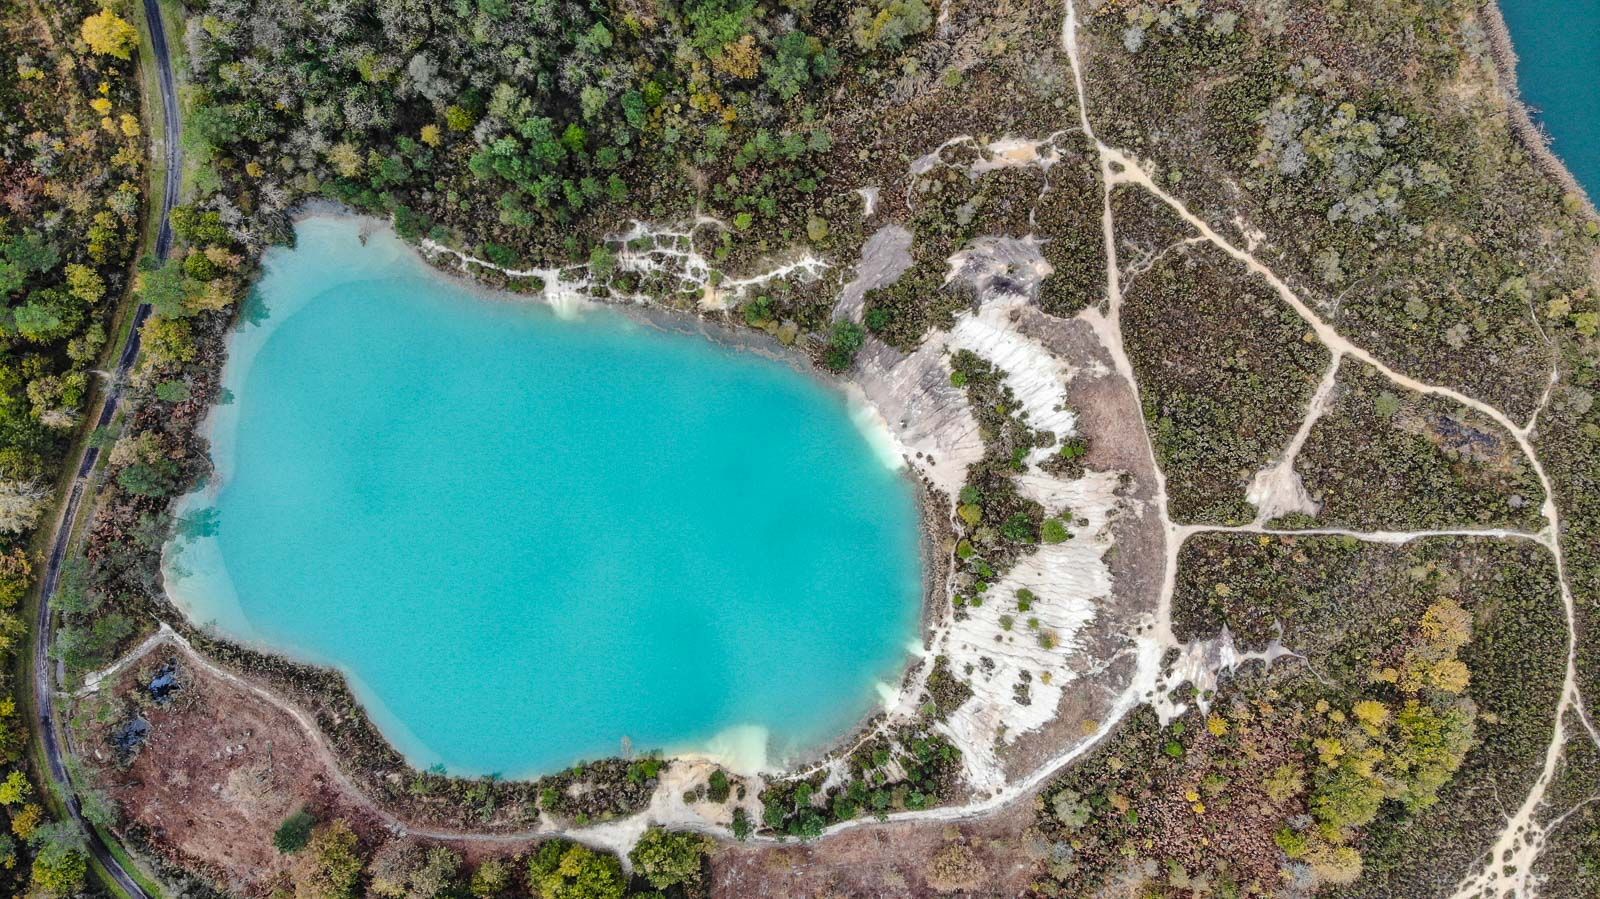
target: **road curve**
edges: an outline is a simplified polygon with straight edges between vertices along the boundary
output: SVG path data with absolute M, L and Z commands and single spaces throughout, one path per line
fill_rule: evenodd
M 49 656 L 53 621 L 50 604 L 58 585 L 61 567 L 73 537 L 72 527 L 101 451 L 86 442 L 53 540 L 43 576 L 37 615 L 31 676 L 39 728 L 48 775 L 65 798 L 69 814 L 84 834 L 87 849 L 125 894 L 138 899 L 153 898 L 111 852 L 96 830 L 86 822 L 67 765 L 54 705 L 55 693 Z M 172 234 L 170 214 L 178 199 L 182 160 L 176 84 L 158 0 L 143 0 L 153 53 L 157 66 L 164 122 L 165 170 L 154 255 L 163 261 L 171 250 Z M 96 427 L 106 427 L 118 411 L 125 381 L 139 355 L 142 327 L 152 311 L 149 305 L 141 303 L 134 312 L 133 328 L 111 375 Z

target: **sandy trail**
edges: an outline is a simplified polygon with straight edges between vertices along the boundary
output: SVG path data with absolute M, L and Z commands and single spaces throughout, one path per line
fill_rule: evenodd
M 1319 511 L 1318 505 L 1307 491 L 1294 464 L 1315 423 L 1327 410 L 1332 400 L 1342 357 L 1340 353 L 1334 352 L 1322 379 L 1309 401 L 1300 426 L 1278 458 L 1258 472 L 1247 493 L 1247 500 L 1257 506 L 1256 524 L 1262 524 L 1276 517 L 1295 512 L 1314 515 Z

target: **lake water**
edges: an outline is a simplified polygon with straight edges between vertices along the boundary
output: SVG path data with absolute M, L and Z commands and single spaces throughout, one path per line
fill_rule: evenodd
M 1534 108 L 1536 120 L 1542 122 L 1552 137 L 1552 148 L 1593 198 L 1600 193 L 1600 77 L 1600 0 L 1499 0 L 1518 57 L 1517 82 L 1524 100 Z
M 473 774 L 529 775 L 620 752 L 625 736 L 635 748 L 711 752 L 746 770 L 836 738 L 878 702 L 877 683 L 897 681 L 918 629 L 921 582 L 917 512 L 911 487 L 854 422 L 843 395 L 782 363 L 686 334 L 666 333 L 600 307 L 566 320 L 535 303 L 482 296 L 433 272 L 387 231 L 361 242 L 355 219 L 318 216 L 300 223 L 297 248 L 269 251 L 256 302 L 265 310 L 233 335 L 223 383 L 230 396 L 210 421 L 217 475 L 180 505 L 184 523 L 166 558 L 169 591 L 194 619 L 242 639 L 344 670 L 383 731 L 414 764 Z

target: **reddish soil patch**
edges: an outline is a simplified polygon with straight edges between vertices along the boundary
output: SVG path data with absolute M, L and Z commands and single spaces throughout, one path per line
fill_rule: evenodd
M 217 886 L 240 895 L 263 895 L 287 872 L 287 859 L 272 846 L 272 835 L 285 818 L 307 804 L 324 817 L 342 816 L 369 831 L 372 823 L 348 807 L 327 776 L 315 747 L 293 718 L 259 697 L 227 683 L 188 663 L 181 666 L 183 687 L 165 708 L 142 698 L 139 677 L 173 655 L 159 651 L 96 695 L 79 702 L 75 723 L 81 754 L 97 762 L 94 778 L 123 811 L 122 832 L 134 825 L 148 833 L 145 848 L 184 868 L 202 872 Z M 138 711 L 151 723 L 148 739 L 129 765 L 119 765 L 109 736 Z M 89 715 L 108 724 L 82 726 Z
M 1033 818 L 1033 799 L 1024 798 L 991 816 L 961 824 L 937 822 L 867 824 L 806 844 L 729 845 L 720 849 L 712 858 L 712 896 L 721 899 L 861 899 L 869 897 L 927 897 L 953 895 L 968 897 L 1014 897 L 1024 894 L 1037 869 L 1037 857 L 1030 855 L 1027 833 Z M 957 867 L 968 876 L 930 885 L 937 858 L 948 853 L 966 863 Z
M 198 873 L 219 888 L 240 896 L 264 896 L 284 882 L 289 860 L 273 847 L 272 836 L 284 819 L 300 808 L 309 808 L 319 820 L 347 819 L 370 849 L 388 838 L 389 832 L 361 798 L 346 792 L 327 766 L 326 757 L 290 715 L 262 697 L 215 676 L 178 654 L 182 687 L 165 707 L 152 703 L 139 687 L 159 665 L 175 657 L 171 650 L 157 650 L 93 696 L 80 700 L 74 710 L 74 738 L 95 782 L 122 809 L 119 830 L 132 845 L 168 863 Z M 110 737 L 138 712 L 151 723 L 148 739 L 128 765 L 119 764 Z M 454 846 L 471 860 L 526 849 L 524 845 Z

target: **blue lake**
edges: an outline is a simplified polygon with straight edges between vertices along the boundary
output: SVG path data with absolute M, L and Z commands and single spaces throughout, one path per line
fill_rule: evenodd
M 1499 0 L 1518 57 L 1517 82 L 1522 95 L 1552 137 L 1552 148 L 1592 197 L 1600 193 L 1600 86 L 1600 0 Z
M 897 681 L 918 631 L 921 583 L 920 538 L 913 489 L 854 421 L 843 394 L 784 364 L 692 335 L 664 332 L 604 308 L 561 319 L 540 304 L 483 296 L 430 270 L 387 231 L 362 242 L 354 219 L 316 216 L 300 223 L 296 248 L 269 251 L 257 299 L 263 310 L 233 335 L 224 380 L 228 398 L 210 422 L 216 476 L 180 505 L 185 524 L 166 555 L 168 589 L 194 620 L 246 641 L 343 669 L 384 733 L 414 764 L 473 774 L 531 775 L 620 751 L 624 737 L 638 750 L 711 752 L 745 769 L 791 756 L 839 736 L 878 702 L 878 683 Z

